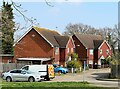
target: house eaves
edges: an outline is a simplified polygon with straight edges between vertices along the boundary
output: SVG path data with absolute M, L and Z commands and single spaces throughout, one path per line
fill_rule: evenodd
M 26 33 L 22 35 L 17 41 L 17 42 L 15 42 L 13 46 L 14 46 L 18 43 L 20 42 L 18 41 L 21 41 L 33 28 L 41 37 L 42 35 L 42 38 L 46 40 L 51 46 L 52 47 L 53 47 L 55 46 L 51 43 L 39 32 L 32 26 L 29 30 L 25 32 Z

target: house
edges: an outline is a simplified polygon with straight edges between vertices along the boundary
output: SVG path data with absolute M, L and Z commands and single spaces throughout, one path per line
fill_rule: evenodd
M 13 57 L 15 57 L 11 54 L 0 54 L 0 63 L 13 63 Z
M 111 48 L 108 43 L 104 40 L 102 38 L 100 35 L 96 35 L 84 34 L 76 34 L 72 36 L 72 37 L 74 41 L 75 47 L 76 48 L 75 51 L 78 55 L 79 58 L 81 62 L 84 62 L 85 61 L 87 65 L 88 66 L 93 68 L 97 65 L 101 66 L 102 64 L 102 60 L 106 59 L 107 57 L 111 56 L 112 53 Z
M 14 62 L 29 63 L 35 64 L 46 63 L 53 63 L 65 66 L 67 59 L 68 61 L 69 55 L 70 54 L 74 51 L 74 43 L 72 39 L 73 38 L 71 38 L 67 36 L 63 36 L 61 35 L 57 32 L 53 30 L 46 29 L 44 28 L 32 27 L 14 44 Z

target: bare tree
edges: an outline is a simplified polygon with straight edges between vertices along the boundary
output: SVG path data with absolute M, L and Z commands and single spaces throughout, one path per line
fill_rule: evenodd
M 114 27 L 115 28 L 112 28 L 106 27 L 97 29 L 88 25 L 85 25 L 80 23 L 74 24 L 71 23 L 67 25 L 65 29 L 65 32 L 62 34 L 66 35 L 70 35 L 68 36 L 75 34 L 75 33 L 82 34 L 89 34 L 100 35 L 104 38 L 103 39 L 107 40 L 107 41 L 110 45 L 113 51 L 113 54 L 115 54 L 117 43 L 119 39 L 118 37 L 118 33 L 119 35 L 120 33 L 116 24 Z
M 85 34 L 89 29 L 92 29 L 91 26 L 80 24 L 82 23 L 76 24 L 69 23 L 65 28 L 65 32 L 62 34 L 67 35 L 72 35 L 76 33 L 81 33 Z
M 81 23 L 77 23 L 75 24 L 69 23 L 65 28 L 65 32 L 62 34 L 67 35 L 72 35 L 76 33 L 83 34 L 93 34 L 97 35 L 106 36 L 102 38 L 106 38 L 107 33 L 110 32 L 111 29 L 109 28 L 101 28 L 97 29 L 91 26 L 82 24 Z
M 26 12 L 28 11 L 23 9 L 25 8 L 22 8 L 22 4 L 20 4 L 16 2 L 15 2 L 12 0 L 8 3 L 10 3 L 14 11 L 18 12 L 13 14 L 17 16 L 22 16 L 23 20 L 24 18 L 25 25 L 23 26 L 18 22 L 19 23 L 15 23 L 15 29 L 14 27 L 15 31 L 15 32 L 19 30 L 19 31 L 23 31 L 21 30 L 25 31 L 24 30 L 29 28 L 30 27 L 34 25 L 36 26 L 40 26 L 40 24 L 37 20 L 37 19 L 33 17 L 29 17 L 25 15 L 25 11 Z M 52 3 L 47 0 L 45 0 L 46 5 L 51 6 L 49 7 L 54 7 L 54 5 L 52 5 Z M 17 33 L 17 37 L 16 35 L 17 39 L 20 39 L 18 38 L 22 35 L 18 34 Z

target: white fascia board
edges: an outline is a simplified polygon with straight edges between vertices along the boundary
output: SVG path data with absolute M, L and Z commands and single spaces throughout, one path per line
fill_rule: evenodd
M 18 42 L 16 42 L 12 45 L 14 46 L 25 36 L 33 29 L 31 28 L 33 27 L 29 28 L 29 30 L 24 33 L 17 41 Z
M 109 44 L 108 44 L 106 40 L 105 39 L 101 45 L 100 45 L 98 49 L 100 49 L 105 42 L 110 49 L 111 51 L 111 48 Z
M 14 45 L 12 46 L 14 46 L 25 36 L 32 30 L 32 28 L 40 35 L 53 47 L 55 47 L 51 44 L 53 43 L 51 43 L 39 32 L 34 28 L 32 27 L 26 32 L 24 33 L 26 34 L 24 34 L 18 39 L 16 43 L 14 43 Z

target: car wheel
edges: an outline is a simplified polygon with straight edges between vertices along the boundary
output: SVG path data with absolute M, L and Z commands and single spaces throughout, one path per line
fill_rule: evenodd
M 50 78 L 47 78 L 47 81 L 50 81 Z
M 60 74 L 63 72 L 60 70 L 57 72 Z
M 65 74 L 66 74 L 65 70 L 64 73 Z
M 27 80 L 30 82 L 34 82 L 36 80 L 32 77 L 31 77 Z
M 6 80 L 8 82 L 12 82 L 12 81 L 11 77 L 7 77 Z

